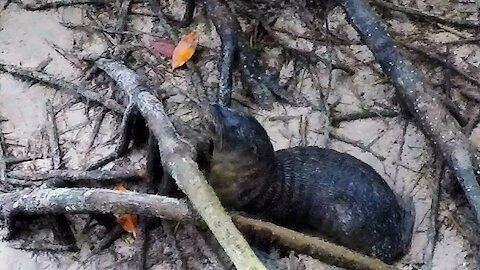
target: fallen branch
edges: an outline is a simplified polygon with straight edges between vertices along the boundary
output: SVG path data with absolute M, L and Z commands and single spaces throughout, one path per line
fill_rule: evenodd
M 0 217 L 7 218 L 15 214 L 21 215 L 50 214 L 60 214 L 69 213 L 74 214 L 98 212 L 103 213 L 135 213 L 141 215 L 158 217 L 188 223 L 200 223 L 196 216 L 184 201 L 157 195 L 152 195 L 127 191 L 123 192 L 103 189 L 68 188 L 60 188 L 56 189 L 26 189 L 16 192 L 0 194 L 0 201 L 4 202 L 0 207 Z M 378 260 L 358 253 L 316 237 L 313 237 L 275 225 L 271 223 L 244 217 L 238 214 L 233 214 L 233 219 L 238 227 L 242 232 L 251 236 L 254 235 L 266 240 L 273 241 L 278 244 L 292 249 L 349 269 L 367 269 L 371 270 L 396 269 Z
M 103 189 L 70 188 L 44 189 L 34 189 L 26 188 L 18 192 L 0 194 L 0 217 L 9 219 L 12 215 L 23 214 L 33 215 L 38 214 L 90 213 L 94 212 L 105 213 L 134 213 L 180 221 L 191 220 L 191 213 L 186 204 L 181 201 L 163 196 L 144 194 L 129 191 L 121 192 L 113 190 Z
M 51 170 L 47 172 L 33 172 L 11 171 L 7 173 L 8 177 L 22 180 L 39 181 L 43 181 L 53 179 L 61 179 L 72 182 L 76 181 L 85 180 L 90 180 L 105 181 L 118 179 L 121 180 L 141 177 L 138 173 L 130 171 L 92 170 L 93 171 L 71 170 Z
M 236 214 L 232 217 L 235 223 L 244 234 L 260 238 L 275 243 L 282 245 L 298 252 L 312 256 L 326 262 L 350 269 L 366 269 L 389 270 L 397 269 L 392 266 L 385 264 L 381 260 L 369 257 L 350 250 L 344 247 L 336 245 L 316 237 L 305 235 L 283 227 L 267 222 L 246 217 Z
M 141 84 L 139 76 L 122 64 L 117 62 L 105 59 L 99 59 L 96 63 L 98 67 L 102 69 L 117 82 L 122 89 L 129 95 L 130 102 L 136 105 L 145 119 L 151 131 L 157 139 L 163 166 L 166 170 L 175 180 L 177 184 L 188 197 L 196 210 L 204 220 L 214 235 L 238 269 L 266 269 L 255 255 L 246 241 L 235 226 L 223 208 L 218 198 L 198 168 L 197 164 L 193 161 L 194 151 L 188 144 L 180 138 L 170 120 L 164 111 L 162 103 L 148 91 L 147 87 Z
M 372 10 L 368 3 L 364 0 L 336 0 L 345 11 L 351 23 L 360 35 L 364 42 L 372 52 L 377 61 L 396 87 L 397 94 L 401 97 L 406 108 L 415 118 L 418 124 L 430 141 L 440 149 L 445 159 L 454 173 L 464 192 L 468 201 L 471 205 L 478 224 L 480 225 L 480 187 L 475 177 L 472 159 L 480 159 L 474 155 L 473 147 L 467 137 L 462 133 L 459 125 L 448 112 L 439 99 L 435 97 L 432 87 L 426 84 L 424 78 L 409 60 L 404 57 L 392 38 L 386 31 L 377 15 Z

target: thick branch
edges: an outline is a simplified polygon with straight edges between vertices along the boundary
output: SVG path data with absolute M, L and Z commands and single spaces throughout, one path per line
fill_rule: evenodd
M 396 87 L 396 91 L 403 101 L 406 107 L 414 116 L 425 134 L 435 145 L 439 147 L 461 186 L 475 214 L 478 224 L 480 224 L 480 187 L 476 179 L 472 163 L 473 155 L 473 147 L 467 137 L 462 133 L 459 125 L 453 118 L 435 95 L 431 86 L 426 84 L 424 78 L 409 60 L 403 56 L 394 41 L 386 31 L 379 19 L 365 0 L 337 0 L 346 12 L 351 23 L 359 33 L 365 43 L 372 52 L 377 61 Z
M 235 226 L 223 208 L 217 196 L 209 185 L 193 160 L 193 149 L 184 141 L 180 138 L 170 120 L 164 111 L 162 103 L 148 92 L 148 88 L 140 83 L 140 79 L 136 74 L 121 63 L 105 59 L 97 60 L 97 66 L 107 72 L 129 96 L 131 101 L 138 107 L 145 119 L 150 129 L 157 139 L 163 166 L 175 180 L 177 184 L 188 197 L 228 255 L 238 269 L 266 269 L 255 255 L 246 241 Z
M 19 192 L 0 194 L 0 211 L 2 218 L 7 218 L 11 215 L 18 214 L 27 214 L 31 215 L 38 214 L 89 213 L 95 212 L 106 213 L 134 213 L 180 221 L 191 219 L 190 211 L 185 203 L 178 200 L 162 196 L 136 193 L 128 191 L 122 192 L 112 190 L 102 189 L 68 188 L 46 189 L 31 189 L 27 188 Z
M 367 269 L 388 270 L 397 269 L 392 266 L 385 264 L 381 260 L 369 257 L 358 253 L 341 246 L 328 242 L 320 238 L 306 235 L 271 223 L 234 214 L 233 219 L 235 223 L 244 234 L 264 239 L 291 249 L 311 256 L 336 265 L 350 269 Z

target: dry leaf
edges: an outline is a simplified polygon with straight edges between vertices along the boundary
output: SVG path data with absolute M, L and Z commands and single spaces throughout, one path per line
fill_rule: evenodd
M 115 217 L 117 217 L 117 222 L 121 225 L 124 230 L 132 234 L 135 239 L 138 233 L 138 216 L 135 214 L 122 214 Z M 115 185 L 114 190 L 122 192 L 127 191 L 127 190 L 122 184 L 119 184 Z
M 192 32 L 188 34 L 183 37 L 175 48 L 173 52 L 172 59 L 172 68 L 174 69 L 183 65 L 192 57 L 195 51 L 198 41 L 198 36 L 196 32 L 192 30 Z
M 117 222 L 121 225 L 124 230 L 132 234 L 135 239 L 138 233 L 138 216 L 134 214 L 123 214 L 118 217 L 117 218 Z
M 169 58 L 172 58 L 174 50 L 175 50 L 175 46 L 171 41 L 167 39 L 160 38 L 149 42 L 149 46 L 155 54 Z
M 119 191 L 123 191 L 121 192 L 126 191 L 128 190 L 122 185 L 122 184 L 118 184 L 114 186 L 114 190 Z

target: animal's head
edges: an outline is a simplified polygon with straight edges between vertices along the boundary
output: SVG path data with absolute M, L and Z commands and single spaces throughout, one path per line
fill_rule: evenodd
M 251 116 L 217 105 L 212 105 L 210 113 L 212 117 L 213 127 L 213 150 L 207 175 L 210 184 L 214 189 L 224 205 L 235 208 L 240 209 L 255 198 L 261 195 L 264 189 L 275 176 L 274 150 L 266 132 L 260 124 Z
M 267 134 L 265 130 L 256 119 L 249 115 L 215 104 L 211 106 L 211 112 L 213 123 L 214 134 L 213 139 L 214 149 L 214 153 L 229 153 L 237 155 L 251 160 L 255 160 L 273 157 L 274 150 Z

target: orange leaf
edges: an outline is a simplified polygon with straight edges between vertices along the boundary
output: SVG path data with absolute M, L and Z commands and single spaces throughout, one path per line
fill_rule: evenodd
M 124 230 L 132 234 L 135 239 L 138 232 L 138 216 L 135 214 L 122 214 L 118 216 L 117 217 L 117 222 L 121 225 Z M 127 191 L 127 190 L 122 184 L 119 184 L 115 185 L 114 190 L 122 192 Z
M 136 238 L 138 231 L 138 216 L 134 214 L 123 214 L 118 217 L 117 218 L 117 222 L 121 225 L 124 230 L 132 234 L 134 238 Z
M 196 32 L 192 30 L 192 32 L 182 37 L 182 38 L 175 48 L 173 52 L 172 59 L 172 68 L 174 69 L 183 65 L 192 57 L 195 51 L 198 41 L 198 36 Z
M 114 186 L 114 190 L 119 191 L 123 191 L 121 192 L 126 191 L 128 190 L 122 185 L 122 184 L 118 184 Z

